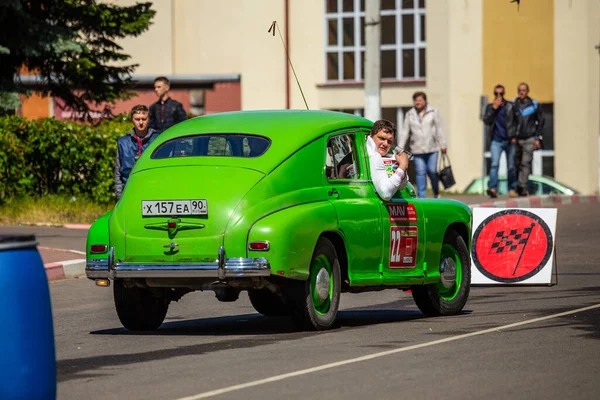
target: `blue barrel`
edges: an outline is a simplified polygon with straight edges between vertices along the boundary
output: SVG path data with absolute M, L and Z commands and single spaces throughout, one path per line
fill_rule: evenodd
M 52 314 L 48 281 L 42 260 L 37 248 L 35 235 L 0 235 L 0 348 L 0 399 L 56 399 L 56 372 L 55 349 Z

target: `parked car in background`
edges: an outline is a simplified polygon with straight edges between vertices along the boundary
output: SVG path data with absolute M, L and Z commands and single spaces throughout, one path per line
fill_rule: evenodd
M 288 315 L 301 329 L 328 329 L 334 324 L 342 292 L 361 292 L 386 289 L 410 290 L 419 310 L 428 315 L 452 315 L 461 311 L 467 300 L 470 288 L 470 246 L 472 215 L 468 205 L 449 199 L 418 199 L 410 183 L 389 201 L 382 200 L 376 193 L 371 179 L 366 144 L 372 121 L 348 114 L 322 111 L 245 111 L 210 115 L 188 120 L 171 127 L 152 143 L 135 164 L 122 196 L 112 211 L 96 221 L 88 232 L 86 275 L 100 286 L 113 286 L 116 311 L 124 327 L 131 330 L 154 330 L 162 324 L 170 303 L 195 290 L 212 290 L 222 302 L 236 301 L 241 291 L 247 291 L 255 310 L 266 316 Z
M 550 177 L 544 176 L 530 175 L 528 185 L 528 191 L 530 195 L 548 195 L 552 194 L 569 195 L 579 194 L 577 191 L 565 185 L 554 180 Z M 470 183 L 465 190 L 465 193 L 470 194 L 485 194 L 488 187 L 489 176 L 476 178 Z M 497 191 L 498 195 L 508 195 L 508 185 L 506 176 L 500 176 Z

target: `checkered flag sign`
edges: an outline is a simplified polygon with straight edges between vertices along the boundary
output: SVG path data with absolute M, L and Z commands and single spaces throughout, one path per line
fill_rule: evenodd
M 498 231 L 490 248 L 489 254 L 506 253 L 524 249 L 535 224 L 531 224 L 530 226 L 523 228 L 507 230 Z

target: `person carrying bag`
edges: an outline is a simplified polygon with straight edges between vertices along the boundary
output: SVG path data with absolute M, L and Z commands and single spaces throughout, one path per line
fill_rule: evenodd
M 445 190 L 451 187 L 456 184 L 456 183 L 451 166 L 450 161 L 448 154 L 444 152 L 440 158 L 440 162 L 441 166 L 438 173 L 439 178 Z
M 443 125 L 440 114 L 437 110 L 427 103 L 427 98 L 425 93 L 421 92 L 414 92 L 413 97 L 414 107 L 409 110 L 406 114 L 404 120 L 403 130 L 398 141 L 398 146 L 404 149 L 406 144 L 410 139 L 410 150 L 414 157 L 413 161 L 415 166 L 416 178 L 417 194 L 419 198 L 426 198 L 427 175 L 429 177 L 433 192 L 433 197 L 439 197 L 438 157 L 440 150 L 443 156 L 446 152 L 447 148 Z

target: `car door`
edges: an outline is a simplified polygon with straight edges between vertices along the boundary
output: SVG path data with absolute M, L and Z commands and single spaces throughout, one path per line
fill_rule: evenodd
M 382 237 L 381 214 L 379 202 L 373 191 L 373 187 L 369 183 L 364 166 L 360 161 L 365 142 L 357 143 L 357 132 L 337 132 L 326 137 L 324 185 L 327 191 L 329 200 L 335 207 L 338 219 L 338 225 L 345 242 L 348 258 L 348 275 L 352 285 L 366 285 L 379 284 L 381 280 Z
M 422 203 L 428 200 L 422 200 L 410 195 L 411 187 L 398 192 L 388 201 L 381 201 L 383 240 L 383 278 L 385 284 L 419 283 L 423 278 L 426 267 L 425 261 L 426 251 L 426 225 L 425 208 Z
M 416 198 L 414 189 L 409 182 L 406 188 L 396 193 L 389 201 L 385 201 L 375 194 L 381 215 L 382 239 L 381 245 L 382 251 L 382 258 L 381 262 L 383 283 L 390 284 L 421 283 L 426 267 L 425 261 L 426 251 L 426 216 L 424 204 L 427 200 Z M 392 173 L 393 156 L 384 158 L 384 164 L 388 165 L 389 173 Z M 369 170 L 369 157 L 365 155 L 364 160 L 367 170 Z M 369 184 L 374 192 L 376 191 L 371 180 L 369 171 Z

